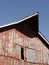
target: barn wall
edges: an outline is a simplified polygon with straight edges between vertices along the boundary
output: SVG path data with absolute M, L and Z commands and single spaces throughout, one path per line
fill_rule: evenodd
M 5 31 L 0 33 L 0 65 L 2 64 L 3 65 L 47 65 L 48 63 L 48 57 L 49 51 L 44 45 L 41 40 L 37 37 L 33 37 L 33 38 L 28 37 L 22 33 L 15 29 L 10 29 L 12 30 Z M 21 59 L 21 47 L 25 48 L 24 49 L 24 59 L 25 60 Z

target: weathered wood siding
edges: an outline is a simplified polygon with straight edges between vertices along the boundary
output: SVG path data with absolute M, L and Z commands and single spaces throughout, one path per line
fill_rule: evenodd
M 0 65 L 48 65 L 49 61 L 49 51 L 47 47 L 45 46 L 44 45 L 42 41 L 37 37 L 33 37 L 33 38 L 28 37 L 17 30 L 15 29 L 10 29 L 12 30 L 8 30 L 0 33 Z M 24 60 L 21 59 L 21 47 L 25 48 L 24 49 Z

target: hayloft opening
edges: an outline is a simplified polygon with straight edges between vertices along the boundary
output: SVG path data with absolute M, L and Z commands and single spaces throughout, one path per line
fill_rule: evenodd
M 21 47 L 21 59 L 24 60 L 24 49 L 25 48 Z

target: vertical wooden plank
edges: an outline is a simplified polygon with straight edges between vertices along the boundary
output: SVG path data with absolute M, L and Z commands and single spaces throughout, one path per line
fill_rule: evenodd
M 18 32 L 18 37 L 19 45 L 23 46 L 23 39 L 24 35 L 20 32 Z
M 21 61 L 21 46 L 19 46 L 19 58 Z
M 37 51 L 37 63 L 41 63 L 41 52 L 39 51 Z
M 32 38 L 33 39 L 29 38 L 29 48 L 35 49 L 36 47 L 34 46 L 36 46 L 34 42 L 34 39 Z
M 15 58 L 19 59 L 17 58 L 19 58 L 19 48 L 18 50 L 19 46 L 17 44 L 16 46 L 16 54 Z
M 16 44 L 20 43 L 18 41 L 19 36 L 18 35 L 18 31 L 16 29 L 15 40 Z
M 24 42 L 23 40 L 24 44 L 24 47 L 28 47 L 29 43 L 29 39 L 25 36 L 24 37 Z

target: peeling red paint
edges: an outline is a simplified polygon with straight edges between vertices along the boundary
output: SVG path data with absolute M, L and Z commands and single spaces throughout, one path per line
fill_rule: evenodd
M 0 65 L 48 65 L 48 58 L 47 57 L 48 53 L 48 49 L 45 47 L 43 43 L 38 37 L 30 38 L 24 35 L 20 32 L 14 29 L 10 29 L 12 30 L 5 31 L 0 33 Z M 31 61 L 33 62 L 27 61 L 27 57 L 28 53 L 27 55 L 27 49 L 33 50 L 36 51 L 36 55 L 37 53 L 36 57 L 36 61 L 35 62 Z M 21 46 L 23 46 L 24 50 L 24 60 L 21 59 Z M 30 54 L 31 54 L 31 53 L 30 52 Z

